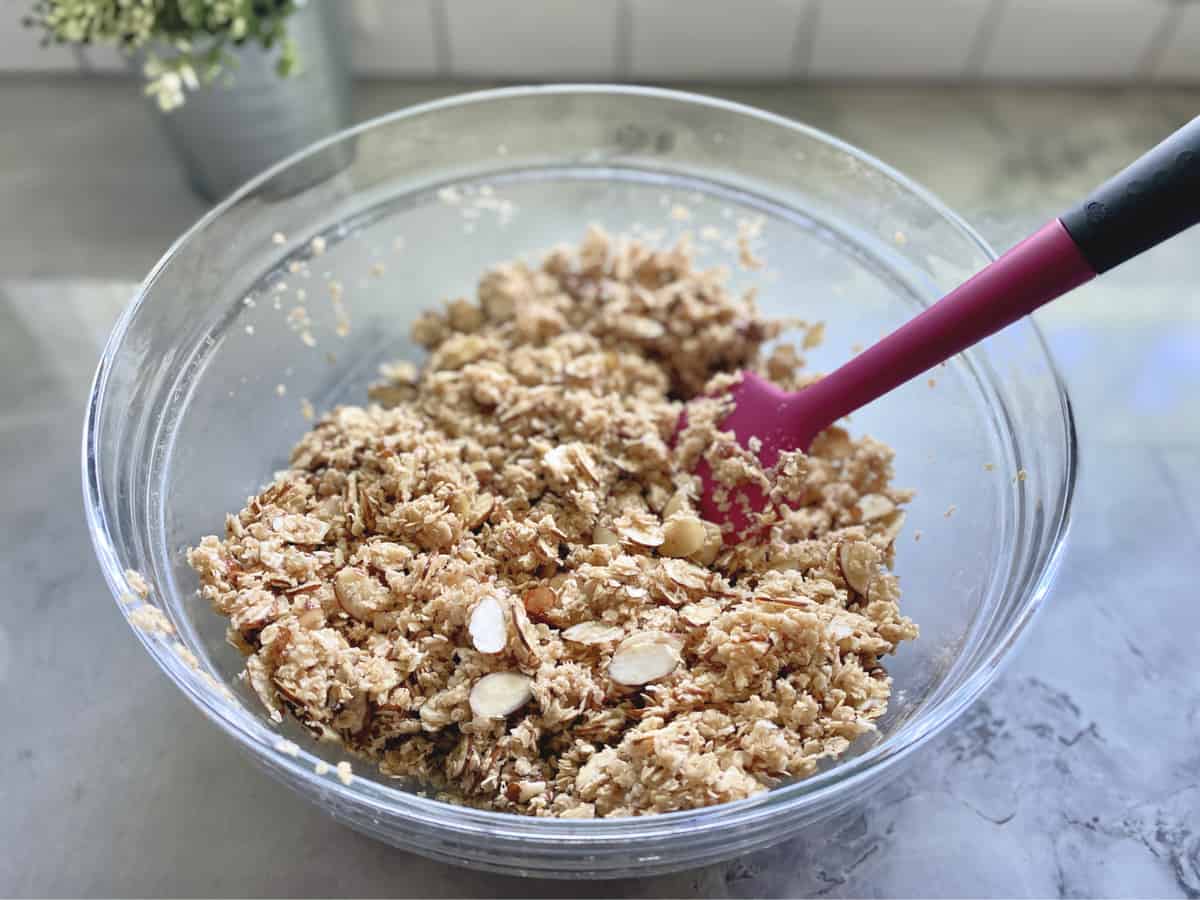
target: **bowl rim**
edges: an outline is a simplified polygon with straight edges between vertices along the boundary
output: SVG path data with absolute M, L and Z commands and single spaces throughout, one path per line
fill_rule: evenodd
M 131 629 L 163 670 L 203 713 L 232 737 L 299 782 L 320 781 L 322 792 L 332 792 L 342 804 L 363 806 L 441 831 L 574 845 L 615 845 L 635 836 L 642 839 L 704 833 L 737 825 L 751 825 L 782 811 L 817 805 L 859 783 L 869 782 L 895 766 L 954 721 L 995 680 L 1042 605 L 1060 564 L 1070 523 L 1078 466 L 1078 442 L 1072 406 L 1064 381 L 1037 322 L 1027 319 L 1053 381 L 1060 406 L 1065 444 L 1065 475 L 1053 522 L 1047 530 L 1045 558 L 1027 581 L 1020 611 L 960 685 L 875 746 L 818 774 L 746 799 L 695 809 L 647 816 L 604 819 L 535 818 L 453 805 L 364 779 L 345 784 L 313 773 L 319 758 L 302 748 L 298 754 L 280 749 L 281 736 L 251 715 L 248 723 L 237 718 L 215 688 L 202 689 L 197 679 L 184 677 L 173 647 L 130 624 Z M 392 123 L 456 107 L 533 96 L 608 95 L 666 100 L 748 117 L 798 133 L 841 152 L 899 184 L 974 244 L 991 261 L 997 254 L 969 224 L 928 189 L 868 153 L 815 127 L 748 105 L 698 93 L 630 84 L 586 84 L 518 86 L 465 92 L 399 109 L 323 138 L 277 162 L 218 203 L 170 245 L 142 282 L 110 333 L 92 381 L 85 410 L 82 439 L 82 476 L 86 519 L 96 555 L 118 608 L 127 619 L 130 612 L 119 599 L 130 591 L 103 509 L 103 490 L 99 476 L 99 418 L 115 356 L 155 280 L 183 246 L 238 202 L 296 163 L 337 144 Z

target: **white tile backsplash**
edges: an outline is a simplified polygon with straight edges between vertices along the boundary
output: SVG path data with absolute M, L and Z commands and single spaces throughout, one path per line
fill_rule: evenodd
M 78 66 L 77 57 L 71 47 L 55 46 L 40 46 L 42 30 L 24 27 L 20 22 L 31 8 L 31 0 L 0 0 L 0 71 L 48 71 L 75 70 Z
M 1162 53 L 1152 74 L 1156 81 L 1176 83 L 1185 82 L 1195 83 L 1200 81 L 1200 4 L 1193 2 L 1183 7 Z
M 429 76 L 438 73 L 436 47 L 433 0 L 351 0 L 343 9 L 343 21 L 349 29 L 352 54 L 356 71 L 366 75 L 407 76 Z
M 811 6 L 817 0 L 743 0 L 737 4 L 721 0 L 630 0 L 632 17 L 630 59 L 630 74 L 636 80 L 713 79 L 785 79 L 796 74 L 797 42 L 801 25 L 811 20 Z
M 762 81 L 831 80 L 1082 82 L 1132 83 L 1142 81 L 1200 84 L 1200 0 L 308 0 L 342 3 L 356 71 L 362 75 L 417 79 L 448 77 L 514 80 Z M 128 67 L 112 48 L 40 47 L 38 33 L 18 24 L 33 0 L 0 0 L 0 71 L 54 71 L 121 72 Z
M 449 71 L 452 76 L 512 79 L 590 79 L 615 77 L 618 63 L 617 40 L 620 0 L 453 0 L 438 0 L 444 3 L 449 41 Z
M 818 14 L 808 72 L 812 77 L 857 79 L 883 78 L 948 80 L 963 76 L 991 0 L 909 0 L 885 3 L 878 0 L 822 0 Z
M 1004 0 L 1004 5 L 989 47 L 985 48 L 980 73 L 985 80 L 1046 81 L 1080 82 L 1084 81 L 1119 82 L 1135 80 L 1141 73 L 1146 54 L 1169 8 L 1165 0 Z

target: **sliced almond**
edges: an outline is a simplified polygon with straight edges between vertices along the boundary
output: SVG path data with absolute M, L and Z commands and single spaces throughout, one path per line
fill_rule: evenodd
M 705 540 L 701 548 L 690 556 L 693 561 L 704 566 L 709 566 L 715 561 L 723 546 L 724 537 L 719 527 L 713 523 L 704 521 Z
M 507 645 L 507 631 L 503 606 L 495 596 L 487 595 L 478 602 L 471 614 L 468 627 L 473 645 L 477 651 L 487 654 L 501 653 Z
M 684 515 L 670 520 L 663 527 L 664 538 L 658 549 L 659 555 L 677 558 L 688 557 L 700 550 L 706 542 L 706 533 L 703 521 L 697 517 Z
M 679 488 L 672 496 L 665 505 L 662 511 L 662 516 L 665 520 L 678 513 L 683 512 L 689 507 L 689 495 L 687 491 Z
M 877 550 L 868 543 L 861 541 L 850 541 L 841 544 L 838 551 L 839 559 L 844 578 L 851 588 L 860 594 L 865 595 L 876 572 L 879 559 Z
M 621 638 L 624 633 L 621 628 L 607 625 L 601 622 L 593 621 L 576 624 L 564 630 L 561 635 L 564 640 L 586 645 L 595 645 L 613 642 Z
M 896 509 L 895 504 L 888 498 L 880 494 L 868 494 L 859 498 L 857 505 L 861 514 L 861 521 L 866 522 L 875 520 L 888 515 Z
M 527 655 L 536 660 L 540 659 L 538 637 L 523 604 L 514 602 L 511 606 L 511 617 L 522 646 Z
M 526 591 L 522 598 L 525 609 L 532 617 L 543 618 L 557 607 L 558 598 L 554 590 L 548 586 L 540 585 Z
M 678 644 L 668 636 L 657 632 L 642 632 L 625 639 L 617 648 L 609 664 L 608 672 L 613 681 L 626 686 L 639 686 L 665 678 L 675 670 L 681 660 Z
M 472 688 L 469 698 L 469 704 L 473 713 L 478 717 L 487 718 L 503 718 L 518 710 L 532 698 L 532 681 L 528 676 L 515 672 L 495 672 L 482 677 Z

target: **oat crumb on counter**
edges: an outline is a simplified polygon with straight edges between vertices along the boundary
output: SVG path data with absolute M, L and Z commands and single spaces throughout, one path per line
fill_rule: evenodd
M 354 777 L 352 771 L 352 765 L 347 761 L 339 761 L 335 768 L 338 780 L 344 785 L 349 786 L 352 782 Z
M 883 661 L 918 628 L 900 612 L 894 553 L 912 491 L 893 487 L 892 449 L 832 426 L 805 453 L 787 453 L 771 471 L 718 426 L 729 406 L 723 395 L 746 367 L 793 391 L 813 381 L 797 348 L 777 343 L 784 326 L 759 314 L 752 292 L 734 292 L 725 269 L 698 269 L 686 244 L 660 250 L 591 229 L 578 247 L 553 249 L 540 263 L 499 265 L 482 276 L 475 296 L 419 316 L 412 335 L 430 354 L 421 369 L 406 361 L 385 367 L 365 406 L 340 406 L 323 415 L 292 451 L 289 468 L 187 554 L 207 601 L 229 620 L 230 640 L 245 651 L 245 680 L 277 722 L 287 715 L 397 779 L 452 803 L 535 816 L 600 818 L 690 809 L 753 796 L 839 756 L 885 713 L 893 687 Z M 732 503 L 746 486 L 767 486 L 770 502 L 755 536 L 727 546 L 719 525 L 701 518 L 695 466 L 706 461 Z M 676 422 L 688 400 L 689 424 L 675 440 Z M 819 324 L 806 330 L 805 348 L 823 332 Z M 348 784 L 351 765 L 342 762 L 337 777 Z

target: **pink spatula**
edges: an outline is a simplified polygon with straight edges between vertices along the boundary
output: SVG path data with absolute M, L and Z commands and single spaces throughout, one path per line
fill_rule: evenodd
M 720 426 L 746 448 L 754 437 L 761 443 L 758 455 L 765 468 L 774 465 L 782 451 L 807 449 L 817 434 L 843 417 L 1087 281 L 1200 221 L 1200 121 L 1199 117 L 1163 141 L 1059 218 L 1054 219 L 931 307 L 821 380 L 795 393 L 786 393 L 749 371 L 731 391 L 736 405 Z M 726 542 L 740 540 L 749 524 L 745 511 L 727 503 L 723 510 L 713 497 L 717 486 L 706 465 L 697 469 L 703 480 L 702 514 L 708 521 L 733 524 Z M 747 492 L 751 507 L 762 509 L 763 498 L 755 492 Z

